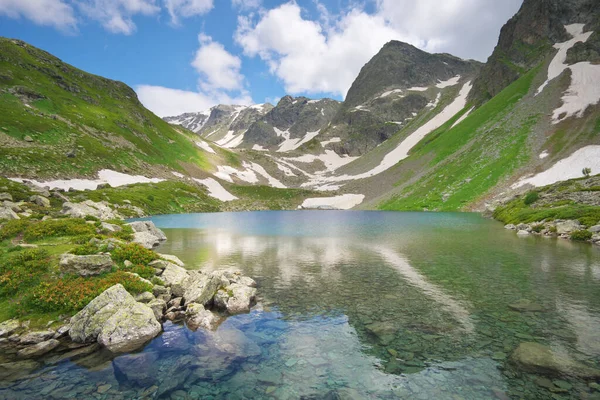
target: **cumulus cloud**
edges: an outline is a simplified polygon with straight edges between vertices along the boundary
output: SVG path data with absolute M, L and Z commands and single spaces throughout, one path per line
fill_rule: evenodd
M 171 17 L 172 23 L 177 24 L 179 23 L 179 18 L 182 17 L 186 18 L 199 15 L 203 15 L 209 12 L 213 7 L 213 0 L 165 0 L 165 5 Z
M 180 90 L 148 85 L 140 85 L 136 89 L 141 102 L 149 109 L 161 117 L 177 115 L 186 112 L 191 112 L 205 110 L 217 104 L 229 104 L 248 105 L 253 103 L 251 96 L 245 88 L 245 79 L 241 72 L 241 59 L 229 53 L 221 43 L 214 41 L 211 37 L 204 34 L 199 34 L 199 47 L 191 64 L 199 75 L 197 92 Z
M 223 92 L 217 92 L 207 93 L 179 90 L 159 86 L 145 85 L 140 85 L 136 87 L 136 91 L 141 102 L 150 110 L 160 117 L 173 116 L 179 115 L 186 112 L 196 112 L 205 110 L 217 104 L 233 104 L 248 105 L 253 103 L 251 98 L 245 92 L 236 97 L 232 97 Z
M 147 16 L 156 14 L 160 12 L 160 7 L 157 5 L 156 0 L 80 0 L 76 2 L 82 13 L 91 19 L 99 21 L 105 29 L 113 33 L 119 33 L 129 35 L 136 31 L 136 26 L 131 17 L 139 14 Z
M 293 94 L 324 92 L 344 96 L 363 65 L 387 42 L 394 39 L 410 43 L 424 50 L 432 52 L 447 52 L 462 57 L 483 60 L 490 54 L 497 39 L 500 28 L 517 10 L 523 0 L 509 0 L 491 3 L 486 0 L 455 0 L 444 2 L 433 0 L 377 0 L 375 12 L 368 13 L 361 7 L 355 6 L 337 15 L 332 15 L 322 3 L 315 1 L 319 18 L 312 20 L 304 17 L 302 9 L 293 1 L 253 16 L 239 16 L 235 39 L 247 56 L 258 56 L 266 62 L 271 73 L 282 81 L 287 91 Z
M 38 25 L 47 26 L 51 26 L 67 32 L 76 30 L 77 22 L 73 8 L 68 4 L 61 0 L 0 0 L 0 15 L 15 19 L 24 18 L 28 19 Z

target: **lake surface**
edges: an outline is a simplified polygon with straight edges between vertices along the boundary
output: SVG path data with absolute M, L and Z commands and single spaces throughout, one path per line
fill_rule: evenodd
M 600 249 L 589 245 L 539 237 L 519 237 L 498 223 L 473 214 L 315 211 L 170 215 L 151 218 L 169 237 L 157 251 L 179 256 L 189 267 L 207 271 L 236 267 L 258 282 L 259 303 L 251 313 L 228 318 L 216 332 L 190 331 L 183 325 L 165 324 L 165 332 L 137 354 L 115 357 L 105 351 L 49 364 L 24 381 L 0 391 L 0 398 L 154 398 L 191 399 L 299 399 L 465 399 L 512 398 L 541 399 L 596 398 L 587 381 L 566 377 L 549 377 L 525 373 L 510 362 L 510 354 L 522 342 L 544 343 L 580 362 L 596 368 L 600 366 Z M 527 300 L 543 312 L 513 312 L 508 305 Z

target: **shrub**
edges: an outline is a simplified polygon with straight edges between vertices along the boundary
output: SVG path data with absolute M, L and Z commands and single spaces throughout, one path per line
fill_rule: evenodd
M 86 215 L 84 218 L 85 221 L 90 221 L 99 222 L 100 220 L 100 219 L 94 216 L 90 215 Z
M 12 295 L 36 284 L 40 281 L 43 274 L 48 271 L 51 264 L 50 258 L 48 252 L 42 249 L 28 249 L 10 253 L 5 263 L 0 265 L 0 296 L 5 296 Z
M 13 220 L 9 221 L 2 225 L 0 229 L 0 240 L 4 240 L 10 238 L 15 237 L 26 230 L 27 227 L 30 223 L 30 221 L 26 219 L 22 219 L 18 220 Z
M 133 264 L 137 264 L 146 265 L 151 262 L 159 258 L 158 254 L 151 250 L 147 249 L 140 245 L 136 243 L 130 243 L 123 246 L 118 247 L 114 250 L 112 254 L 114 259 L 119 262 L 123 262 L 127 260 L 131 261 Z
M 95 234 L 87 234 L 85 235 L 77 236 L 71 240 L 71 243 L 75 244 L 79 244 L 81 245 L 89 243 L 91 239 L 97 238 L 95 239 L 103 240 L 105 237 L 103 235 Z
M 129 241 L 133 240 L 134 236 L 134 233 L 132 228 L 128 225 L 123 225 L 122 228 L 123 228 L 121 231 L 115 232 L 111 235 L 112 237 L 125 241 Z
M 532 230 L 537 233 L 539 233 L 544 229 L 544 225 L 542 224 L 536 224 L 532 226 Z
M 77 255 L 88 255 L 95 254 L 99 252 L 99 248 L 95 245 L 90 243 L 86 243 L 78 246 L 77 246 L 70 251 L 70 253 Z
M 572 232 L 570 237 L 572 240 L 579 241 L 586 241 L 591 239 L 593 235 L 591 231 L 585 230 L 579 230 Z
M 120 282 L 126 290 L 133 294 L 137 294 L 146 291 L 152 291 L 152 286 L 142 281 L 138 278 L 123 271 L 118 271 L 101 277 L 94 278 L 72 277 L 67 277 L 48 282 L 43 282 L 33 290 L 31 294 L 26 300 L 26 304 L 30 307 L 36 310 L 45 312 L 56 311 L 78 311 L 84 307 L 97 296 L 107 289 Z
M 91 235 L 95 234 L 95 227 L 85 222 L 85 220 L 77 218 L 68 218 L 70 219 L 52 220 L 42 221 L 29 225 L 25 231 L 25 240 L 34 240 L 46 237 L 68 236 Z
M 135 264 L 130 267 L 123 267 L 122 270 L 123 270 L 137 274 L 143 278 L 147 279 L 151 279 L 155 276 L 155 272 L 154 268 L 144 265 L 139 264 Z
M 555 226 L 550 226 L 549 228 L 549 232 L 553 233 L 557 233 L 557 227 Z
M 589 177 L 592 171 L 591 168 L 586 168 L 588 167 L 584 168 L 583 167 L 582 173 L 585 177 Z
M 524 203 L 527 205 L 530 205 L 534 203 L 539 199 L 539 195 L 538 192 L 532 191 L 527 193 L 524 199 Z

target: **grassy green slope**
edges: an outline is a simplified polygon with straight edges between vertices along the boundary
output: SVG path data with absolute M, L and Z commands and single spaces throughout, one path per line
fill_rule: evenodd
M 457 210 L 476 200 L 497 184 L 503 178 L 508 176 L 529 160 L 529 153 L 525 149 L 531 127 L 536 123 L 538 116 L 530 114 L 523 118 L 512 117 L 520 100 L 528 93 L 533 79 L 539 71 L 537 67 L 509 86 L 497 96 L 468 116 L 463 122 L 452 128 L 459 115 L 429 135 L 412 150 L 410 156 L 396 167 L 422 159 L 430 160 L 418 180 L 406 186 L 402 190 L 378 205 L 381 210 L 414 210 L 418 209 Z M 398 181 L 395 185 L 403 185 L 405 181 Z
M 86 73 L 62 62 L 57 58 L 22 41 L 0 38 L 0 168 L 6 175 L 19 174 L 38 178 L 93 175 L 97 170 L 104 168 L 142 172 L 153 166 L 162 166 L 172 170 L 182 171 L 184 163 L 202 169 L 210 168 L 210 163 L 205 154 L 192 143 L 193 135 L 185 130 L 177 130 L 143 107 L 133 90 L 124 84 Z M 66 153 L 75 151 L 75 157 L 67 158 Z

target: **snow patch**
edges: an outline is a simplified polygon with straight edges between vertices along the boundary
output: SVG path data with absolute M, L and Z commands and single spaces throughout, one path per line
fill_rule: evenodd
M 409 91 L 416 91 L 423 92 L 428 90 L 430 88 L 428 87 L 413 87 L 406 90 Z
M 582 177 L 582 170 L 590 167 L 592 176 L 600 173 L 600 145 L 591 145 L 582 148 L 576 151 L 568 157 L 561 160 L 545 171 L 528 178 L 522 179 L 511 186 L 514 189 L 522 186 L 526 184 L 530 184 L 536 187 L 545 186 L 557 182 Z
M 273 177 L 269 174 L 267 172 L 263 167 L 256 163 L 244 163 L 244 166 L 253 170 L 260 175 L 267 179 L 268 182 L 270 186 L 277 188 L 285 188 L 287 187 L 280 182 L 280 181 Z
M 402 93 L 402 90 L 400 89 L 392 89 L 394 90 L 387 91 L 383 93 L 375 99 L 384 98 L 390 95 L 397 93 Z
M 325 206 L 326 207 L 332 207 L 332 208 L 345 210 L 350 209 L 362 203 L 365 197 L 364 195 L 360 194 L 346 194 L 338 196 L 332 197 L 315 198 L 311 198 L 305 199 L 301 206 L 304 208 L 317 208 Z
M 568 67 L 572 70 L 571 83 L 569 87 L 562 97 L 563 105 L 557 109 L 553 111 L 553 123 L 556 124 L 565 119 L 574 116 L 581 118 L 588 106 L 597 104 L 600 100 L 600 65 L 594 65 L 588 62 L 581 62 Z
M 451 129 L 458 125 L 459 124 L 468 117 L 471 112 L 476 108 L 474 107 L 473 107 L 470 109 L 465 113 L 452 125 Z
M 260 182 L 256 174 L 263 176 L 268 182 L 270 186 L 278 188 L 286 188 L 283 184 L 275 178 L 268 174 L 263 167 L 255 163 L 244 162 L 242 165 L 244 169 L 241 171 L 229 166 L 218 166 L 218 171 L 212 175 L 215 176 L 226 181 L 233 183 L 232 175 L 243 181 L 252 184 Z
M 156 178 L 149 178 L 139 175 L 130 175 L 107 169 L 103 169 L 98 172 L 98 179 L 94 180 L 86 179 L 77 179 L 57 180 L 42 182 L 34 180 L 25 179 L 37 185 L 43 187 L 50 187 L 50 189 L 60 189 L 67 190 L 70 188 L 81 191 L 88 189 L 91 190 L 95 190 L 99 184 L 108 184 L 113 187 L 117 187 L 131 184 L 142 183 L 158 183 L 164 181 L 164 179 Z M 24 180 L 20 178 L 8 178 L 11 180 L 16 182 L 23 183 Z
M 426 107 L 434 109 L 436 107 L 437 107 L 440 101 L 441 97 L 441 93 L 439 93 L 436 95 L 436 99 L 434 101 L 427 104 Z M 413 112 L 413 116 L 416 116 L 417 114 Z
M 279 170 L 283 172 L 286 176 L 290 177 L 294 177 L 298 176 L 292 171 L 292 169 L 280 163 L 276 163 L 277 166 Z
M 334 137 L 329 140 L 323 141 L 320 142 L 321 146 L 324 147 L 328 145 L 329 144 L 333 143 L 337 143 L 341 142 L 341 138 L 337 137 Z
M 254 146 L 253 144 L 252 150 L 259 151 L 268 151 L 268 150 L 260 145 L 256 144 Z
M 544 159 L 548 157 L 549 155 L 548 151 L 544 150 L 543 152 L 539 154 L 539 158 L 542 159 Z
M 184 175 L 178 172 L 172 171 L 171 173 L 175 176 L 179 178 L 184 178 Z
M 195 181 L 205 186 L 208 190 L 208 195 L 221 201 L 225 202 L 234 200 L 239 199 L 227 191 L 219 182 L 212 178 L 207 178 L 202 180 L 195 178 L 191 178 Z
M 442 89 L 448 87 L 454 86 L 458 84 L 461 77 L 462 76 L 458 75 L 446 81 L 440 81 L 438 80 L 439 83 L 437 84 L 436 85 L 437 88 Z
M 291 158 L 285 158 L 289 161 L 294 161 L 304 163 L 311 163 L 317 160 L 322 161 L 326 167 L 326 171 L 321 171 L 321 173 L 326 172 L 332 172 L 345 165 L 357 159 L 359 157 L 351 157 L 347 155 L 341 156 L 332 150 L 325 150 L 324 154 L 316 155 L 309 154 L 305 154 L 299 157 Z
M 203 141 L 198 141 L 194 143 L 197 145 L 197 146 L 210 153 L 216 154 L 216 152 L 211 148 L 209 144 Z
M 307 132 L 303 138 L 297 138 L 291 139 L 289 130 L 284 131 L 274 128 L 278 136 L 285 138 L 284 142 L 282 142 L 276 152 L 287 152 L 298 149 L 299 147 L 308 142 L 318 135 L 320 134 L 320 130 L 313 132 Z

